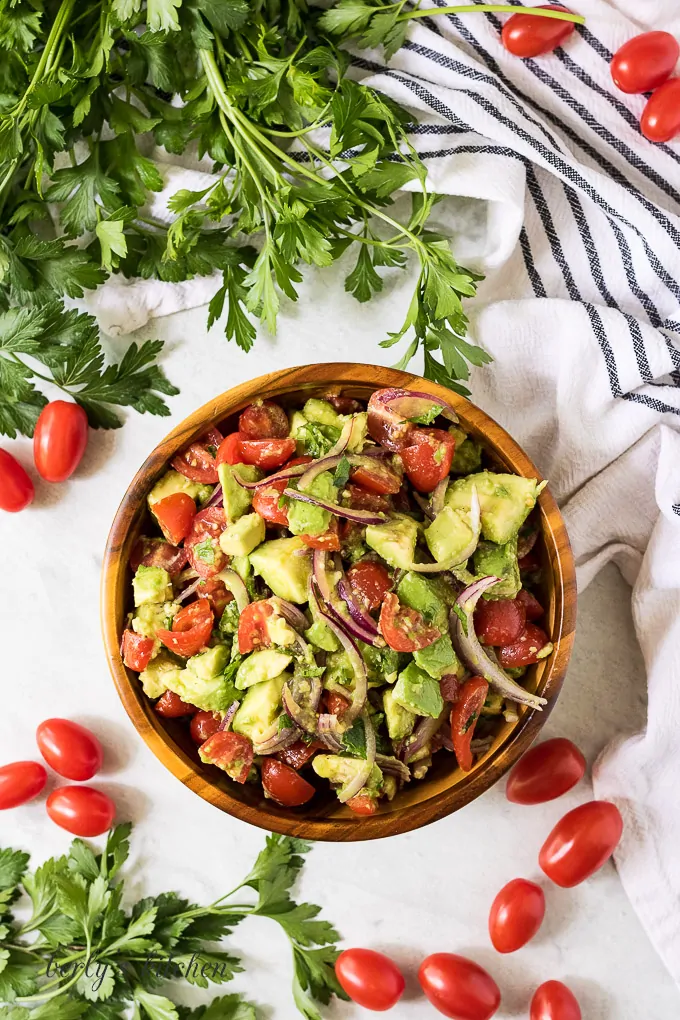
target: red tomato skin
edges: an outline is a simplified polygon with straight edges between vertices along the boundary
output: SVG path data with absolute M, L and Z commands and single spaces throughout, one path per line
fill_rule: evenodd
M 36 737 L 39 749 L 46 762 L 60 775 L 72 780 L 80 782 L 90 779 L 99 771 L 103 760 L 103 751 L 100 741 L 90 730 L 71 720 L 60 718 L 52 718 L 42 722 L 37 728 Z
M 253 746 L 248 737 L 228 730 L 220 730 L 211 736 L 199 749 L 199 755 L 202 761 L 208 764 L 212 764 L 226 772 L 234 781 L 243 784 L 247 781 L 253 761 Z
M 46 405 L 39 415 L 34 432 L 34 458 L 37 470 L 43 479 L 50 482 L 63 482 L 74 472 L 83 457 L 88 442 L 88 424 L 86 412 L 77 403 L 57 400 Z
M 180 610 L 172 621 L 172 630 L 158 629 L 156 633 L 159 640 L 173 652 L 185 658 L 191 657 L 205 646 L 211 635 L 214 621 L 212 609 L 207 599 L 201 598 Z
M 238 645 L 240 654 L 245 654 L 257 648 L 261 648 L 271 644 L 267 628 L 267 621 L 274 613 L 272 605 L 266 600 L 258 600 L 245 607 L 239 618 L 238 633 Z
M 40 763 L 29 761 L 19 761 L 0 767 L 0 810 L 10 809 L 21 805 L 35 798 L 42 792 L 47 780 L 47 771 Z
M 208 450 L 208 446 L 212 445 L 210 436 L 206 435 L 201 439 L 194 442 L 172 459 L 171 465 L 176 471 L 193 481 L 203 484 L 216 484 L 218 480 L 217 463 L 214 455 Z
M 196 506 L 194 501 L 186 492 L 176 492 L 153 504 L 152 511 L 167 541 L 176 547 L 185 538 L 191 529 L 196 512 Z
M 369 510 L 379 512 L 387 512 L 390 508 L 390 503 L 387 498 L 376 493 L 371 492 L 357 485 L 350 484 L 345 488 L 348 495 L 350 507 L 354 509 Z
M 499 952 L 505 954 L 514 952 L 524 946 L 537 934 L 545 915 L 545 897 L 542 889 L 536 884 L 524 879 L 515 879 L 504 886 L 494 899 L 489 916 L 489 933 L 494 948 Z
M 431 1004 L 444 1015 L 454 1020 L 489 1020 L 496 1012 L 500 1004 L 501 997 L 499 988 L 489 974 L 473 961 L 452 953 L 436 953 L 426 958 L 420 966 L 418 974 L 419 982 Z
M 194 742 L 199 745 L 206 741 L 218 731 L 221 721 L 219 714 L 205 711 L 199 711 L 192 717 L 190 725 L 190 734 Z
M 138 672 L 144 670 L 150 661 L 154 648 L 154 639 L 137 633 L 127 628 L 122 635 L 121 652 L 125 666 Z
M 526 622 L 526 611 L 522 605 L 515 600 L 504 599 L 488 600 L 481 598 L 475 610 L 474 617 L 475 633 L 483 644 L 494 646 L 502 646 L 511 644 L 518 639 L 524 630 Z
M 13 513 L 19 512 L 27 507 L 34 499 L 35 491 L 33 483 L 22 465 L 7 451 L 0 447 L 0 509 Z
M 385 955 L 373 950 L 357 948 L 343 951 L 335 962 L 335 972 L 340 985 L 353 1002 L 371 1011 L 385 1011 L 390 1009 L 400 1000 L 405 988 L 405 980 L 401 971 L 394 961 Z
M 641 117 L 640 124 L 643 135 L 652 142 L 661 143 L 670 141 L 680 134 L 680 78 L 674 78 L 666 82 L 653 92 L 644 109 Z
M 428 428 L 419 428 L 411 434 L 408 444 L 400 453 L 408 477 L 412 485 L 421 493 L 430 493 L 449 473 L 455 449 L 455 439 L 451 434 L 443 430 Z
M 290 430 L 288 418 L 282 407 L 274 402 L 266 400 L 248 406 L 239 417 L 239 432 L 243 438 L 248 439 L 287 438 Z
M 586 770 L 586 761 L 582 753 L 572 742 L 565 738 L 555 738 L 536 745 L 526 752 L 510 772 L 506 790 L 507 799 L 513 803 L 524 805 L 540 804 L 558 798 L 571 789 L 581 780 Z
M 562 44 L 574 31 L 575 27 L 573 22 L 515 13 L 504 25 L 501 34 L 503 45 L 513 55 L 524 58 L 534 57 L 551 51 Z M 566 7 L 556 4 L 540 5 L 544 9 L 567 11 Z
M 266 757 L 262 763 L 261 775 L 263 788 L 272 800 L 284 807 L 296 807 L 307 803 L 314 795 L 316 791 L 314 786 L 302 777 L 291 767 L 284 762 L 272 757 Z
M 526 589 L 521 588 L 514 601 L 523 607 L 525 612 L 526 620 L 532 623 L 544 615 L 544 610 L 536 598 Z
M 165 718 L 178 718 L 195 714 L 197 710 L 196 706 L 185 702 L 175 693 L 168 690 L 157 701 L 154 706 L 156 713 Z
M 635 36 L 622 45 L 612 58 L 610 68 L 613 81 L 620 90 L 629 94 L 638 94 L 651 91 L 663 84 L 671 75 L 680 55 L 680 47 L 673 35 L 664 31 L 650 31 Z
M 561 982 L 554 980 L 550 980 L 541 985 L 535 992 L 531 1002 L 529 1020 L 582 1020 L 582 1013 L 577 1000 L 569 988 Z
M 288 527 L 288 512 L 285 506 L 279 507 L 280 496 L 286 486 L 286 481 L 282 480 L 256 490 L 253 496 L 252 505 L 254 510 L 268 523 Z
M 428 646 L 440 637 L 440 632 L 438 628 L 426 622 L 421 613 L 406 606 L 401 605 L 397 596 L 393 593 L 387 593 L 384 598 L 380 614 L 379 628 L 389 647 L 399 652 L 412 652 Z
M 353 594 L 368 610 L 378 609 L 392 586 L 392 580 L 387 570 L 382 564 L 369 560 L 360 560 L 347 571 L 347 579 Z
M 355 814 L 362 816 L 371 816 L 377 813 L 378 807 L 376 800 L 364 794 L 365 795 L 358 795 L 346 801 L 346 806 Z
M 84 837 L 92 837 L 100 835 L 111 827 L 114 820 L 116 811 L 114 802 L 107 795 L 93 787 L 83 786 L 63 786 L 53 791 L 48 798 L 46 805 L 48 815 L 54 823 L 74 835 Z
M 216 466 L 225 463 L 232 465 L 243 463 L 240 448 L 240 441 L 241 437 L 239 433 L 230 433 L 222 442 L 217 450 L 216 459 Z
M 513 668 L 533 664 L 539 660 L 539 653 L 549 641 L 547 634 L 535 624 L 527 623 L 522 633 L 514 642 L 500 647 L 498 653 L 498 660 L 502 666 Z
M 189 562 L 201 577 L 205 579 L 213 576 L 218 573 L 226 566 L 228 559 L 219 545 L 219 537 L 227 526 L 223 507 L 207 507 L 196 514 L 190 531 L 185 540 L 184 546 Z M 210 551 L 202 545 L 206 542 L 210 545 Z M 201 547 L 196 551 L 197 546 Z
M 278 752 L 277 758 L 296 771 L 298 771 L 307 765 L 311 760 L 318 750 L 322 750 L 324 745 L 313 741 L 312 743 L 308 744 L 301 740 Z
M 468 772 L 474 767 L 474 756 L 471 749 L 472 740 L 481 709 L 487 696 L 489 688 L 488 682 L 479 676 L 473 676 L 464 683 L 459 693 L 451 714 L 451 721 L 452 741 L 457 761 L 461 770 Z
M 401 487 L 402 480 L 394 471 L 378 463 L 374 468 L 362 466 L 353 469 L 351 475 L 352 482 L 371 493 L 378 495 L 388 495 L 398 493 Z
M 591 801 L 569 812 L 557 823 L 542 847 L 539 856 L 539 865 L 546 875 L 556 884 L 564 888 L 571 888 L 583 882 L 601 868 L 611 856 L 619 843 L 623 829 L 623 820 L 617 807 L 608 801 Z
M 296 443 L 293 438 L 252 440 L 240 438 L 240 450 L 242 462 L 258 466 L 265 471 L 280 467 L 295 453 Z

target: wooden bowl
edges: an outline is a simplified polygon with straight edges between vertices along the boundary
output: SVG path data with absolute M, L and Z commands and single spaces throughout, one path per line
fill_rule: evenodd
M 450 402 L 457 409 L 463 427 L 481 442 L 501 470 L 541 478 L 531 460 L 500 426 L 469 401 L 430 381 L 393 369 L 349 363 L 331 363 L 292 368 L 262 376 L 215 397 L 177 426 L 154 450 L 136 474 L 116 514 L 105 551 L 102 582 L 102 624 L 107 656 L 117 690 L 135 727 L 161 762 L 188 787 L 223 811 L 265 829 L 315 840 L 341 841 L 380 838 L 416 829 L 456 811 L 488 789 L 518 760 L 540 731 L 560 692 L 572 648 L 576 611 L 576 591 L 573 559 L 563 520 L 550 491 L 544 490 L 538 500 L 541 535 L 537 546 L 543 567 L 543 604 L 546 608 L 545 626 L 555 646 L 551 655 L 527 671 L 527 686 L 549 700 L 542 712 L 521 708 L 517 723 L 503 722 L 492 747 L 467 775 L 454 767 L 451 754 L 438 753 L 424 781 L 412 782 L 390 802 L 381 802 L 377 815 L 360 818 L 339 803 L 331 789 L 320 789 L 309 805 L 287 810 L 264 798 L 259 784 L 239 786 L 214 767 L 202 764 L 185 726 L 159 717 L 143 693 L 136 673 L 124 668 L 119 649 L 131 595 L 130 551 L 148 516 L 145 498 L 174 455 L 213 424 L 226 423 L 226 431 L 236 430 L 238 413 L 256 398 L 270 398 L 291 404 L 330 392 L 366 399 L 376 387 L 414 388 Z

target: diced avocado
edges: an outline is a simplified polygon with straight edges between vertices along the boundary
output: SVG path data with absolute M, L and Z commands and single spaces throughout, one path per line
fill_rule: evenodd
M 175 470 L 168 470 L 156 483 L 147 497 L 150 508 L 155 503 L 169 496 L 179 492 L 185 492 L 200 503 L 204 503 L 210 498 L 214 487 L 192 481 Z
M 358 640 L 357 644 L 367 667 L 369 684 L 376 686 L 386 683 L 392 683 L 396 681 L 401 660 L 404 656 L 388 647 L 375 647 Z
M 278 539 L 266 541 L 250 554 L 250 563 L 255 573 L 261 576 L 270 589 L 279 597 L 298 604 L 306 604 L 308 597 L 308 584 L 311 571 L 311 552 L 300 537 Z
M 322 650 L 330 652 L 336 651 L 339 647 L 338 640 L 328 626 L 320 620 L 315 620 L 311 626 L 305 632 L 305 637 L 309 643 Z
M 260 743 L 267 735 L 281 710 L 281 698 L 283 686 L 287 676 L 284 674 L 249 687 L 241 704 L 233 719 L 232 727 L 235 732 L 245 735 L 255 744 Z
M 473 558 L 475 571 L 479 576 L 490 575 L 497 575 L 501 580 L 484 593 L 484 597 L 491 600 L 503 598 L 514 599 L 521 587 L 520 574 L 517 555 L 517 535 L 506 543 L 501 545 L 484 541 L 480 542 Z
M 272 645 L 283 647 L 287 647 L 296 643 L 297 639 L 297 634 L 284 617 L 275 612 L 274 615 L 268 617 L 265 624 L 266 630 Z
M 232 569 L 234 569 L 244 581 L 251 575 L 252 571 L 249 556 L 234 556 L 230 565 Z
M 516 680 L 520 678 L 525 675 L 526 671 L 526 667 L 520 666 L 522 667 L 504 667 L 504 671 L 507 675 Z
M 316 774 L 332 783 L 341 786 L 345 786 L 354 779 L 358 772 L 364 768 L 365 764 L 364 760 L 360 758 L 342 757 L 338 755 L 317 755 L 312 760 L 312 766 Z M 374 764 L 369 779 L 358 795 L 364 794 L 373 797 L 378 797 L 383 785 L 383 777 L 380 768 Z
M 340 417 L 330 403 L 324 400 L 315 398 L 310 398 L 303 407 L 302 413 L 306 420 L 320 424 L 334 426 L 341 430 L 343 422 Z
M 330 512 L 319 507 L 290 498 L 288 506 L 288 528 L 295 535 L 305 534 L 318 535 L 328 530 L 332 516 Z M 306 487 L 305 492 L 314 497 L 335 503 L 337 499 L 337 491 L 333 483 L 333 476 L 328 472 L 323 472 L 314 478 L 310 485 Z
M 482 446 L 463 431 L 455 426 L 450 426 L 448 431 L 453 434 L 456 441 L 456 445 L 450 473 L 457 475 L 465 475 L 478 470 L 481 465 L 482 455 Z
M 408 572 L 401 581 L 397 589 L 398 597 L 402 603 L 420 612 L 428 622 L 439 628 L 441 635 L 434 643 L 414 653 L 414 659 L 417 665 L 435 679 L 446 673 L 457 673 L 460 668 L 460 663 L 453 648 L 448 631 L 448 615 L 447 606 L 440 596 L 442 587 L 438 579 L 425 577 L 415 572 Z
M 169 573 L 164 568 L 139 565 L 133 579 L 134 601 L 136 608 L 145 603 L 163 603 L 172 601 L 173 591 Z
M 504 695 L 490 689 L 483 706 L 482 706 L 480 714 L 487 717 L 500 715 L 503 711 Z
M 184 701 L 192 704 L 204 711 L 225 711 L 233 699 L 233 684 L 225 678 L 224 671 L 229 659 L 229 649 L 224 645 L 218 645 L 188 659 L 185 669 L 176 676 L 167 681 L 167 686 Z
M 392 688 L 387 688 L 383 693 L 383 704 L 386 724 L 389 736 L 393 740 L 399 741 L 408 736 L 413 730 L 417 717 L 415 713 L 405 708 L 395 700 Z
M 170 656 L 167 652 L 161 651 L 147 666 L 139 675 L 139 678 L 146 696 L 152 699 L 158 698 L 169 689 L 174 689 L 173 685 L 182 672 L 182 668 Z
M 235 598 L 226 604 L 218 625 L 221 634 L 229 636 L 237 634 L 240 616 Z
M 411 662 L 400 675 L 393 689 L 393 699 L 402 707 L 419 715 L 428 716 L 435 718 L 443 711 L 444 705 L 438 681 L 417 666 L 415 662 Z
M 289 436 L 296 440 L 296 451 L 297 455 L 304 455 L 304 440 L 305 436 L 304 427 L 307 423 L 307 420 L 301 412 L 296 410 L 289 416 L 290 428 Z
M 389 774 L 385 774 L 383 778 L 383 796 L 389 801 L 393 800 L 399 790 L 397 778 L 393 775 Z
M 433 678 L 438 679 L 445 674 L 458 674 L 462 672 L 462 666 L 457 656 L 448 633 L 444 633 L 434 643 L 413 653 L 414 660 L 420 669 L 424 670 Z
M 236 673 L 235 685 L 238 690 L 243 690 L 254 685 L 273 679 L 281 675 L 292 660 L 292 656 L 272 648 L 267 648 L 254 651 L 241 662 Z
M 351 434 L 347 447 L 347 452 L 354 453 L 362 451 L 367 434 L 368 428 L 367 420 L 368 416 L 366 412 L 361 412 L 350 416 L 355 419 Z M 343 425 L 349 416 L 340 416 L 340 424 Z
M 469 510 L 471 502 L 471 488 L 474 483 L 480 501 L 483 538 L 501 544 L 514 537 L 534 506 L 539 494 L 547 483 L 516 475 L 482 471 L 457 480 L 449 485 L 445 498 L 446 504 L 454 509 Z
M 227 526 L 220 536 L 220 546 L 223 552 L 229 556 L 246 557 L 261 543 L 265 540 L 265 523 L 258 513 L 246 514 Z
M 348 688 L 348 697 L 355 680 L 355 674 L 346 652 L 340 650 L 328 654 L 326 661 L 326 668 L 323 679 L 333 685 L 340 685 Z
M 434 520 L 424 531 L 425 540 L 434 558 L 438 563 L 453 559 L 462 562 L 466 559 L 463 555 L 475 536 L 469 520 L 469 508 L 461 511 L 446 505 L 437 515 Z
M 143 603 L 136 612 L 132 620 L 131 627 L 137 633 L 144 636 L 155 638 L 158 629 L 171 629 L 172 620 L 181 607 L 178 602 L 165 602 L 163 603 Z
M 396 515 L 391 519 L 383 524 L 366 526 L 365 542 L 390 565 L 398 568 L 407 569 L 413 564 L 415 548 L 419 530 L 417 522 L 405 515 Z
M 260 480 L 263 476 L 262 472 L 257 466 L 242 464 L 232 465 L 225 463 L 218 466 L 218 477 L 222 487 L 225 515 L 227 522 L 233 522 L 246 513 L 252 502 L 252 492 L 242 487 L 236 480 L 236 475 L 245 481 L 251 482 Z

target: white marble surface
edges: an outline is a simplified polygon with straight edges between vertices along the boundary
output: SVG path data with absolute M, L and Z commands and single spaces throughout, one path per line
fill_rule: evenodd
M 99 571 L 106 533 L 122 492 L 151 447 L 183 416 L 215 393 L 259 372 L 306 361 L 368 359 L 390 361 L 374 339 L 400 311 L 381 302 L 363 308 L 360 327 L 347 297 L 347 312 L 330 323 L 299 306 L 283 316 L 278 341 L 261 341 L 248 357 L 215 333 L 205 337 L 203 310 L 176 315 L 144 331 L 168 338 L 167 371 L 183 389 L 167 421 L 133 415 L 124 431 L 94 436 L 77 476 L 64 486 L 41 486 L 32 510 L 0 519 L 0 538 L 5 564 L 0 610 L 5 661 L 0 736 L 0 761 L 35 757 L 34 730 L 41 718 L 63 714 L 93 727 L 106 745 L 106 763 L 98 784 L 117 800 L 120 816 L 135 821 L 132 891 L 138 894 L 172 888 L 205 902 L 225 891 L 247 870 L 263 841 L 263 833 L 217 812 L 174 780 L 137 737 L 116 696 L 102 653 L 98 614 Z M 438 949 L 468 954 L 490 969 L 502 987 L 503 1003 L 498 1018 L 526 1017 L 532 989 L 547 978 L 566 979 L 580 998 L 586 1020 L 669 1020 L 680 1016 L 680 996 L 643 932 L 610 865 L 582 887 L 569 891 L 546 886 L 548 914 L 538 938 L 518 954 L 502 958 L 491 949 L 485 925 L 494 894 L 512 877 L 542 878 L 535 859 L 542 841 L 560 814 L 591 796 L 587 782 L 557 803 L 529 809 L 508 804 L 501 784 L 461 812 L 423 830 L 380 842 L 348 845 L 318 845 L 310 856 L 300 894 L 322 906 L 351 945 L 367 945 L 391 953 L 409 973 L 406 997 L 391 1015 L 397 1020 L 434 1016 L 414 983 L 419 959 Z M 642 662 L 634 641 L 626 586 L 612 566 L 580 598 L 577 640 L 568 682 L 544 733 L 572 737 L 591 762 L 610 738 L 645 725 L 645 686 Z M 233 984 L 265 1006 L 263 1016 L 286 1020 L 298 1017 L 288 991 L 290 973 L 287 946 L 270 922 L 252 920 L 231 941 L 243 952 L 248 973 Z M 0 816 L 0 845 L 24 846 L 39 859 L 64 850 L 70 838 L 46 819 L 43 800 Z M 368 1015 L 352 1005 L 339 1004 L 328 1012 L 333 1017 Z M 19 442 L 9 447 L 30 465 L 30 444 Z M 331 306 L 345 310 L 338 286 Z

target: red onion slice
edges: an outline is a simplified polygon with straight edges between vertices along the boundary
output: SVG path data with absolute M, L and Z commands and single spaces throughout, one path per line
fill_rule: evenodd
M 279 613 L 296 631 L 305 630 L 309 625 L 308 621 L 301 610 L 293 604 L 277 596 L 273 596 L 267 601 L 272 604 Z
M 282 699 L 285 711 L 297 726 L 305 732 L 312 734 L 317 733 L 318 719 L 318 707 L 322 691 L 322 685 L 320 677 L 299 677 L 295 675 L 283 685 Z
M 247 481 L 241 478 L 237 472 L 234 473 L 234 478 L 240 486 L 250 491 L 253 491 L 267 486 L 277 481 L 290 479 L 304 474 L 309 464 L 297 464 L 266 477 L 260 480 L 252 482 Z
M 343 507 L 337 504 L 320 499 L 290 488 L 286 488 L 283 494 L 289 498 L 317 506 L 328 511 L 332 514 L 360 524 L 380 524 L 385 522 L 388 518 L 386 514 L 381 512 L 362 511 Z
M 175 596 L 175 601 L 182 602 L 193 594 L 194 594 L 198 587 L 203 581 L 203 580 L 200 576 L 186 588 L 182 592 Z
M 226 568 L 217 574 L 217 578 L 222 580 L 228 590 L 233 594 L 240 615 L 250 602 L 250 598 L 245 584 L 239 574 L 231 568 Z
M 438 731 L 451 711 L 451 707 L 447 702 L 438 717 L 435 718 L 431 717 L 423 718 L 416 728 L 412 735 L 404 742 L 402 752 L 403 761 L 407 764 L 434 736 Z
M 285 728 L 268 739 L 260 743 L 254 745 L 254 751 L 256 755 L 268 755 L 275 754 L 289 747 L 299 739 L 301 735 L 301 730 L 296 726 Z
M 449 403 L 424 392 L 405 390 L 394 390 L 392 395 L 383 401 L 389 408 L 403 419 L 409 419 L 426 415 L 435 407 L 440 408 L 439 414 L 455 424 L 459 421 L 458 415 Z
M 479 537 L 481 533 L 481 509 L 476 487 L 472 484 L 471 491 L 471 506 L 469 514 L 471 528 L 473 533 L 470 543 L 462 552 L 445 560 L 429 564 L 420 564 L 412 563 L 409 568 L 412 572 L 437 573 L 449 570 L 466 562 L 475 551 L 479 542 Z
M 376 646 L 383 646 L 385 642 L 378 633 L 375 625 L 371 628 L 339 612 L 330 585 L 330 581 L 327 571 L 327 553 L 322 550 L 315 550 L 313 554 L 313 577 L 317 585 L 325 607 L 324 612 L 341 627 L 354 637 L 368 644 Z M 315 605 L 319 605 L 310 580 L 310 601 L 315 600 Z
M 430 508 L 433 516 L 436 516 L 444 507 L 444 500 L 449 481 L 448 475 L 438 483 L 432 494 L 430 502 Z M 473 484 L 472 489 L 476 497 L 476 489 Z
M 210 507 L 216 506 L 218 507 L 223 505 L 223 492 L 221 484 L 218 483 L 215 488 L 210 498 L 203 508 L 206 509 Z
M 239 702 L 235 700 L 228 708 L 218 728 L 218 731 L 222 731 L 229 730 L 234 717 L 239 707 Z
M 351 780 L 342 786 L 337 795 L 340 802 L 344 803 L 356 796 L 369 780 L 375 762 L 376 752 L 376 737 L 374 728 L 368 712 L 364 709 L 362 713 L 362 718 L 364 723 L 366 750 L 366 760 L 363 766 Z
M 406 765 L 396 757 L 379 754 L 376 754 L 375 762 L 380 768 L 383 773 L 391 774 L 396 776 L 404 782 L 410 781 L 411 777 L 410 771 Z
M 351 635 L 323 609 L 316 592 L 312 586 L 312 595 L 317 611 L 327 625 L 339 640 L 347 654 L 355 674 L 355 686 L 352 697 L 352 702 L 342 716 L 341 723 L 343 730 L 348 729 L 364 708 L 366 702 L 368 687 L 368 681 L 366 665 Z
M 341 578 L 337 584 L 337 591 L 345 603 L 353 620 L 375 636 L 379 635 L 377 624 L 370 615 L 358 602 L 354 597 L 351 591 L 350 587 L 345 578 Z
M 336 714 L 331 714 L 323 713 L 318 716 L 317 733 L 318 737 L 328 749 L 334 752 L 342 751 L 343 747 L 340 725 Z
M 422 495 L 415 491 L 413 491 L 411 495 L 417 504 L 429 520 L 434 520 L 435 514 L 431 506 L 431 502 L 425 500 Z

